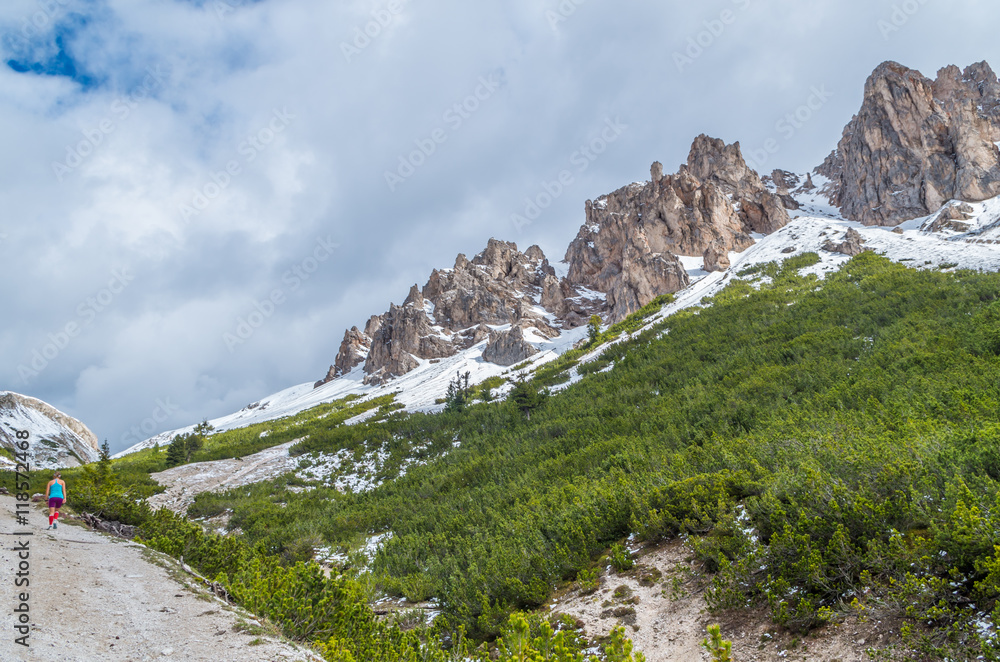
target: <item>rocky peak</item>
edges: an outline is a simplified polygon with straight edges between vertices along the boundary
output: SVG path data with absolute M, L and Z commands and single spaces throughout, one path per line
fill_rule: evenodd
M 724 141 L 701 134 L 695 139 L 690 149 L 687 164 L 681 166 L 681 172 L 687 171 L 702 183 L 711 182 L 721 187 L 728 193 L 760 187 L 760 179 L 756 172 L 749 168 L 742 156 L 739 142 L 727 146 Z
M 935 81 L 893 61 L 878 66 L 866 82 L 861 110 L 846 127 L 837 148 L 816 171 L 832 180 L 826 193 L 847 218 L 869 225 L 892 225 L 938 211 L 947 200 L 980 201 L 1000 194 L 1000 152 L 994 144 L 1000 137 L 1000 80 L 985 61 L 961 70 L 951 65 L 940 70 Z
M 356 327 L 346 332 L 336 360 L 325 378 L 315 384 L 320 386 L 364 363 L 365 383 L 381 383 L 414 369 L 423 360 L 447 357 L 490 338 L 491 327 L 512 324 L 522 330 L 506 334 L 502 343 L 493 348 L 504 356 L 528 352 L 521 331 L 532 326 L 541 336 L 553 336 L 559 333 L 537 309 L 538 304 L 558 318 L 565 328 L 579 325 L 600 308 L 594 305 L 588 308 L 586 298 L 581 298 L 578 291 L 558 279 L 540 247 L 534 245 L 521 253 L 515 243 L 490 239 L 485 249 L 470 260 L 460 253 L 452 269 L 433 270 L 423 289 L 414 284 L 401 306 L 392 305 L 385 314 L 371 317 L 363 332 Z
M 420 365 L 418 359 L 442 358 L 456 353 L 451 336 L 435 328 L 424 309 L 411 303 L 403 306 L 390 305 L 390 310 L 382 316 L 381 324 L 371 338 L 369 351 L 365 361 L 365 383 L 382 383 L 390 377 L 405 374 Z
M 532 261 L 537 262 L 547 261 L 541 248 L 536 245 L 532 245 L 524 253 L 525 257 Z
M 411 288 L 403 304 L 404 307 L 409 306 L 420 308 L 424 308 L 424 298 L 417 284 L 414 284 Z
M 688 277 L 676 255 L 702 256 L 711 248 L 717 265 L 729 251 L 741 251 L 753 244 L 750 232 L 770 233 L 784 226 L 790 219 L 779 197 L 767 189 L 757 173 L 747 166 L 738 143 L 727 145 L 722 141 L 702 135 L 694 140 L 686 164 L 674 175 L 663 176 L 663 166 L 658 162 L 651 164 L 651 182 L 632 184 L 586 204 L 586 221 L 567 251 L 565 260 L 570 266 L 568 283 L 607 294 L 610 319 L 622 319 L 662 293 L 676 291 L 688 285 Z

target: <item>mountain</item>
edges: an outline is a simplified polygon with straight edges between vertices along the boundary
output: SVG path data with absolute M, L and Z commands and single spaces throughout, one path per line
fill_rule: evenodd
M 77 466 L 81 464 L 96 461 L 99 456 L 99 443 L 97 438 L 83 423 L 40 400 L 12 392 L 0 392 L 0 448 L 14 452 L 17 431 L 27 431 L 29 435 L 29 453 L 30 467 L 46 469 Z M 7 460 L 0 455 L 0 461 Z
M 739 146 L 701 135 L 693 143 L 687 161 L 676 175 L 664 176 L 659 162 L 652 165 L 650 182 L 633 184 L 586 203 L 586 221 L 564 254 L 569 273 L 561 279 L 538 246 L 531 246 L 522 254 L 514 243 L 491 239 L 485 249 L 471 260 L 460 254 L 451 269 L 435 269 L 422 289 L 414 285 L 401 306 L 392 305 L 386 313 L 370 318 L 362 331 L 357 325 L 346 331 L 337 358 L 317 387 L 345 375 L 363 363 L 365 384 L 382 384 L 416 369 L 422 360 L 441 360 L 489 338 L 483 359 L 506 366 L 522 362 L 535 353 L 529 342 L 532 337 L 552 338 L 586 323 L 594 313 L 614 323 L 660 296 L 689 286 L 687 274 L 677 255 L 699 256 L 709 251 L 719 254 L 752 246 L 751 232 L 771 233 L 790 220 L 780 198 L 766 188 L 757 174 L 747 166 Z
M 963 71 L 954 65 L 941 69 L 934 80 L 895 62 L 882 63 L 865 83 L 863 106 L 846 127 L 837 148 L 816 171 L 830 180 L 827 195 L 846 218 L 870 225 L 892 225 L 936 212 L 950 199 L 976 203 L 1000 195 L 1000 150 L 995 143 L 1000 140 L 1000 82 L 986 61 L 969 66 Z
M 456 372 L 469 372 L 473 383 L 510 374 L 512 365 L 531 372 L 585 340 L 589 316 L 598 314 L 606 324 L 616 323 L 663 294 L 674 293 L 689 305 L 754 264 L 816 250 L 822 257 L 817 273 L 828 272 L 865 247 L 925 266 L 957 264 L 964 268 L 998 268 L 995 248 L 971 248 L 1000 242 L 1000 152 L 992 141 L 1000 139 L 1000 82 L 986 62 L 965 68 L 945 67 L 934 81 L 891 61 L 878 66 L 865 84 L 862 107 L 845 128 L 837 148 L 813 173 L 797 174 L 778 169 L 763 177 L 747 165 L 739 144 L 700 135 L 675 175 L 664 175 L 661 163 L 652 163 L 649 181 L 633 183 L 585 203 L 585 219 L 560 262 L 552 264 L 537 245 L 522 251 L 513 243 L 494 238 L 471 260 L 459 254 L 452 267 L 433 270 L 423 286 L 413 285 L 402 303 L 345 331 L 338 354 L 323 379 L 287 389 L 211 422 L 222 431 L 294 414 L 352 394 L 371 398 L 396 393 L 396 402 L 410 411 L 435 411 Z M 188 428 L 159 434 L 120 454 L 165 443 Z M 894 232 L 866 230 L 866 226 L 895 227 Z

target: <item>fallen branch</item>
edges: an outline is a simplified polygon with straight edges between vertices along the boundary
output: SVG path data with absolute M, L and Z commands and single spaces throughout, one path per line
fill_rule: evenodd
M 185 563 L 182 555 L 179 559 L 180 566 L 183 570 L 194 577 L 200 580 L 202 584 L 206 586 L 211 593 L 228 604 L 235 604 L 235 600 L 230 595 L 223 585 L 217 582 L 210 581 Z
M 110 521 L 104 520 L 94 514 L 84 512 L 80 517 L 88 527 L 94 530 L 105 532 L 123 538 L 130 540 L 135 537 L 135 526 L 123 524 L 116 521 Z

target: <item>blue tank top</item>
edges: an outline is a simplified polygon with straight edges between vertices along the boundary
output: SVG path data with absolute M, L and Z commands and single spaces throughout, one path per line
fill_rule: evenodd
M 64 494 L 62 486 L 59 482 L 54 482 L 51 487 L 49 493 L 50 498 L 64 498 Z

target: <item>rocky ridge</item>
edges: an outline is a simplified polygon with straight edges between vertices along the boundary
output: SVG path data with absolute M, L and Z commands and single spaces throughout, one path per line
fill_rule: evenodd
M 676 255 L 704 255 L 707 270 L 726 269 L 729 251 L 742 251 L 754 243 L 750 233 L 771 233 L 789 221 L 781 196 L 769 190 L 743 159 L 739 146 L 701 135 L 694 141 L 686 163 L 677 174 L 664 176 L 661 163 L 653 163 L 650 182 L 633 184 L 586 204 L 586 221 L 564 255 L 569 275 L 560 279 L 539 246 L 532 246 L 522 253 L 514 243 L 491 239 L 484 250 L 471 260 L 459 254 L 452 269 L 434 269 L 424 287 L 413 286 L 401 306 L 392 304 L 386 313 L 370 318 L 363 331 L 356 326 L 346 331 L 335 361 L 324 378 L 314 383 L 317 388 L 363 365 L 364 384 L 380 384 L 418 368 L 421 361 L 442 359 L 486 341 L 482 359 L 501 365 L 513 365 L 536 353 L 529 339 L 533 334 L 547 338 L 558 336 L 562 330 L 583 325 L 595 313 L 610 322 L 620 320 L 661 294 L 679 291 L 689 284 L 688 274 Z
M 80 464 L 95 461 L 99 455 L 99 440 L 89 428 L 77 419 L 67 415 L 41 400 L 12 392 L 0 392 L 0 447 L 13 451 L 17 442 L 16 431 L 20 430 L 29 432 L 29 457 L 32 468 L 51 468 L 76 466 Z
M 557 337 L 561 329 L 579 326 L 592 314 L 602 311 L 603 302 L 598 295 L 576 289 L 559 279 L 540 248 L 534 245 L 522 253 L 514 243 L 491 239 L 485 249 L 471 260 L 460 253 L 451 269 L 434 269 L 424 287 L 413 286 L 402 305 L 391 304 L 388 312 L 369 319 L 364 331 L 354 327 L 346 332 L 336 359 L 325 378 L 315 384 L 319 386 L 347 373 L 363 363 L 364 384 L 379 384 L 413 370 L 424 360 L 441 359 L 485 341 L 491 342 L 484 359 L 530 354 L 523 331 L 530 328 L 543 337 Z M 498 328 L 508 326 L 502 350 L 498 352 Z
M 934 81 L 896 62 L 885 62 L 867 79 L 861 111 L 847 125 L 837 148 L 816 171 L 831 180 L 825 192 L 833 205 L 839 207 L 846 218 L 869 225 L 893 225 L 933 213 L 951 199 L 977 202 L 1000 195 L 1000 151 L 995 143 L 1000 140 L 1000 82 L 986 61 L 971 65 L 963 71 L 954 65 L 940 69 Z
M 761 178 L 744 160 L 740 146 L 702 135 L 694 140 L 686 161 L 674 175 L 664 175 L 661 163 L 652 164 L 649 181 L 634 183 L 585 203 L 585 222 L 565 252 L 566 277 L 560 279 L 537 245 L 521 253 L 515 244 L 494 240 L 471 261 L 461 254 L 452 269 L 434 270 L 424 288 L 414 286 L 403 304 L 370 319 L 363 330 L 353 327 L 346 332 L 335 362 L 318 387 L 363 365 L 365 384 L 380 384 L 413 370 L 424 361 L 436 361 L 483 342 L 483 360 L 506 362 L 514 356 L 529 356 L 532 330 L 549 339 L 597 314 L 606 322 L 619 321 L 661 294 L 679 291 L 690 285 L 688 274 L 679 256 L 700 257 L 705 271 L 727 270 L 730 253 L 744 251 L 755 243 L 753 235 L 770 235 L 785 226 L 803 198 L 827 198 L 848 219 L 871 225 L 891 225 L 931 214 L 956 199 L 925 231 L 969 228 L 969 209 L 960 202 L 978 202 L 999 196 L 1000 192 L 1000 81 L 985 61 L 961 70 L 954 66 L 942 68 L 934 81 L 893 61 L 881 64 L 867 80 L 862 108 L 846 127 L 837 148 L 815 172 L 823 189 L 817 189 L 811 173 L 802 177 L 779 169 Z M 861 250 L 860 236 L 848 235 L 841 244 L 830 243 L 824 248 L 851 255 Z

